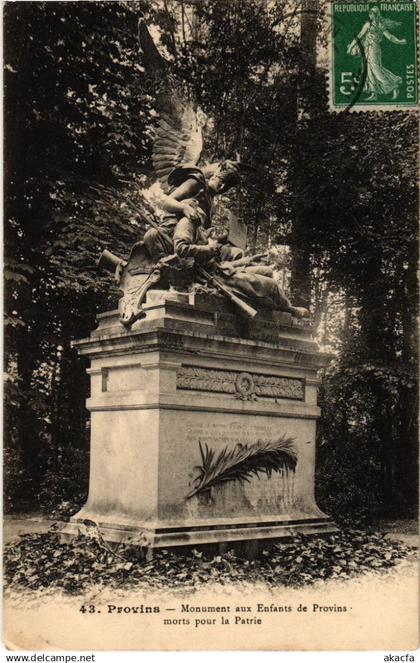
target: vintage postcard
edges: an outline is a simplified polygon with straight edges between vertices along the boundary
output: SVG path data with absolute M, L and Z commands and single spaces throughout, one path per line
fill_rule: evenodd
M 4 452 L 4 644 L 10 651 L 85 651 L 84 660 L 94 651 L 214 650 L 285 651 L 402 651 L 409 661 L 418 643 L 417 491 L 418 137 L 418 8 L 414 2 L 326 2 L 322 0 L 95 0 L 91 2 L 5 2 L 3 16 L 4 50 L 5 403 Z

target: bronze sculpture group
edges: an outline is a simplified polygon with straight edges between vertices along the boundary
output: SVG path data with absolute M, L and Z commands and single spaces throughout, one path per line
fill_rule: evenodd
M 106 251 L 101 256 L 100 265 L 114 272 L 123 294 L 119 304 L 120 320 L 127 328 L 144 316 L 143 306 L 149 288 L 172 289 L 184 292 L 203 287 L 229 299 L 241 315 L 253 317 L 263 309 L 289 312 L 295 317 L 300 318 L 309 316 L 307 309 L 292 306 L 274 275 L 272 268 L 260 262 L 261 256 L 246 256 L 243 248 L 236 246 L 229 232 L 216 239 L 212 225 L 213 199 L 238 184 L 251 169 L 239 161 L 227 160 L 199 167 L 203 144 L 200 121 L 189 103 L 184 100 L 169 77 L 166 64 L 157 50 L 144 22 L 140 20 L 139 29 L 140 46 L 149 71 L 156 74 L 156 82 L 163 90 L 158 96 L 160 117 L 153 148 L 153 164 L 163 190 L 159 202 L 164 216 L 159 220 L 141 211 L 141 215 L 150 225 L 142 240 L 134 245 L 127 262 Z M 133 202 L 129 201 L 136 212 Z

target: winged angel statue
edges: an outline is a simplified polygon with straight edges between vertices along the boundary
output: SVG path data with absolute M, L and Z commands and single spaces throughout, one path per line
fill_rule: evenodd
M 216 195 L 223 194 L 256 169 L 238 161 L 226 160 L 199 167 L 203 148 L 202 121 L 171 76 L 166 62 L 160 54 L 143 20 L 139 24 L 139 43 L 148 73 L 153 76 L 158 90 L 157 101 L 159 120 L 153 147 L 153 165 L 162 190 L 159 202 L 164 214 L 161 219 L 142 210 L 141 214 L 150 226 L 142 240 L 134 245 L 127 260 L 122 260 L 108 251 L 103 252 L 99 265 L 113 271 L 123 293 L 119 303 L 120 320 L 127 328 L 144 316 L 143 306 L 148 290 L 153 287 L 163 289 L 171 288 L 185 292 L 194 288 L 207 288 L 229 299 L 241 315 L 253 317 L 262 309 L 286 311 L 297 317 L 309 316 L 307 309 L 293 307 L 275 278 L 270 267 L 259 262 L 262 256 L 246 256 L 242 245 L 229 233 L 215 239 L 212 224 L 213 200 Z M 138 213 L 136 206 L 129 200 L 130 206 Z

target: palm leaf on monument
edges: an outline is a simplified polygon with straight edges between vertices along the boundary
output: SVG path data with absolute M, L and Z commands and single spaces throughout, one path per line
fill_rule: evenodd
M 193 490 L 187 496 L 187 500 L 201 492 L 230 481 L 249 482 L 253 476 L 264 474 L 269 478 L 273 472 L 288 471 L 294 471 L 297 463 L 297 457 L 294 445 L 294 438 L 283 436 L 277 440 L 265 442 L 260 440 L 252 444 L 237 444 L 230 450 L 226 446 L 218 455 L 206 444 L 199 443 L 202 465 L 194 467 L 198 472 Z

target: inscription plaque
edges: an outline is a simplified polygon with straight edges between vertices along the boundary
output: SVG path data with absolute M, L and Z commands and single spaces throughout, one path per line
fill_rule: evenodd
M 221 442 L 225 445 L 232 446 L 239 443 L 244 444 L 254 443 L 260 439 L 266 440 L 273 440 L 282 433 L 273 430 L 273 427 L 265 424 L 251 423 L 249 421 L 245 424 L 238 420 L 233 420 L 228 422 L 189 422 L 186 426 L 186 437 L 188 442 L 199 442 L 206 443 L 210 446 L 214 444 L 219 447 Z

